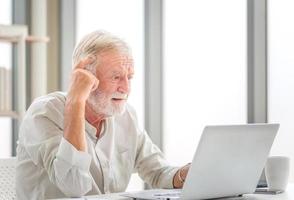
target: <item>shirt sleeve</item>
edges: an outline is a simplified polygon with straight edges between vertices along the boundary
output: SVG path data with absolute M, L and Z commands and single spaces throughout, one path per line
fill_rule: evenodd
M 91 189 L 92 181 L 89 172 L 91 161 L 91 156 L 85 152 L 79 151 L 71 144 L 64 138 L 62 137 L 56 156 L 53 162 L 54 162 L 53 167 L 55 176 L 55 180 L 56 184 L 67 196 L 76 197 L 81 196 L 87 193 Z
M 20 141 L 26 150 L 31 159 L 34 164 L 44 168 L 47 171 L 50 181 L 55 185 L 68 197 L 79 197 L 84 195 L 92 189 L 92 178 L 89 171 L 91 160 L 91 155 L 86 152 L 79 151 L 64 138 L 62 127 L 56 123 L 56 116 L 53 121 L 54 114 L 54 110 L 46 108 L 41 110 L 40 112 L 29 113 L 24 119 L 21 128 L 21 134 Z
M 173 167 L 168 164 L 159 148 L 154 144 L 146 133 L 147 132 L 142 132 L 144 133 L 139 134 L 139 140 L 136 159 L 136 168 L 140 176 L 143 180 L 149 184 L 154 188 L 173 188 L 173 178 L 179 168 L 177 167 Z

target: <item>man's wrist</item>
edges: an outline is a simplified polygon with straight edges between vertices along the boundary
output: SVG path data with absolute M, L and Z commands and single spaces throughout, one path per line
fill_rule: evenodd
M 86 104 L 86 100 L 85 100 L 82 98 L 78 96 L 68 95 L 66 98 L 66 105 L 77 105 L 84 106 Z
M 179 169 L 178 174 L 178 178 L 181 184 L 184 184 L 185 180 L 182 176 L 181 174 L 183 167 Z

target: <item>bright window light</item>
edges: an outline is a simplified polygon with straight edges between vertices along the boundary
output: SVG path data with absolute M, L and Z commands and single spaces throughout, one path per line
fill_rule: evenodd
M 247 120 L 247 86 L 246 53 L 247 36 L 246 23 L 247 13 L 246 0 L 204 0 L 176 0 L 172 1 L 165 1 L 164 18 L 165 29 L 164 30 L 164 69 L 164 151 L 168 160 L 173 164 L 178 165 L 182 165 L 191 162 L 201 134 L 205 125 L 224 124 L 244 124 Z

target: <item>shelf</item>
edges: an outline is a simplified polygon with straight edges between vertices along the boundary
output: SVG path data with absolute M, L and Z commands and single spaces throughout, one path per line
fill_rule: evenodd
M 23 39 L 27 42 L 34 43 L 42 42 L 40 43 L 48 43 L 50 41 L 49 37 L 42 37 L 32 36 L 30 35 L 26 37 Z M 20 40 L 19 36 L 8 36 L 4 35 L 4 36 L 0 34 L 0 41 L 3 42 L 7 42 L 16 43 Z
M 33 36 L 28 37 L 28 29 L 26 25 L 0 25 L 0 42 L 11 42 L 15 44 L 16 51 L 15 58 L 15 62 L 13 68 L 16 69 L 12 79 L 13 82 L 11 90 L 17 92 L 13 98 L 15 99 L 14 105 L 17 109 L 15 111 L 5 110 L 0 110 L 0 117 L 8 117 L 16 119 L 21 120 L 24 115 L 26 108 L 26 78 L 27 80 L 26 73 L 26 39 L 29 42 L 38 42 L 42 40 L 47 40 L 46 38 L 32 37 Z
M 19 114 L 17 112 L 13 111 L 0 111 L 0 117 L 8 117 L 12 118 L 17 119 L 19 118 Z

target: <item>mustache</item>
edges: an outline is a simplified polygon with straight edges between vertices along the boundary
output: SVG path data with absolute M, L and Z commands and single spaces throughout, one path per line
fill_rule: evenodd
M 108 96 L 108 98 L 122 99 L 127 100 L 129 95 L 130 94 L 126 93 L 115 92 L 113 93 L 112 94 Z M 97 97 L 99 96 L 102 97 L 107 98 L 107 96 L 105 92 L 103 92 L 98 89 L 94 91 L 93 90 L 92 94 Z
M 111 97 L 112 98 L 121 99 L 125 99 L 125 101 L 128 97 L 128 94 L 126 93 L 122 93 L 116 92 L 112 94 Z

